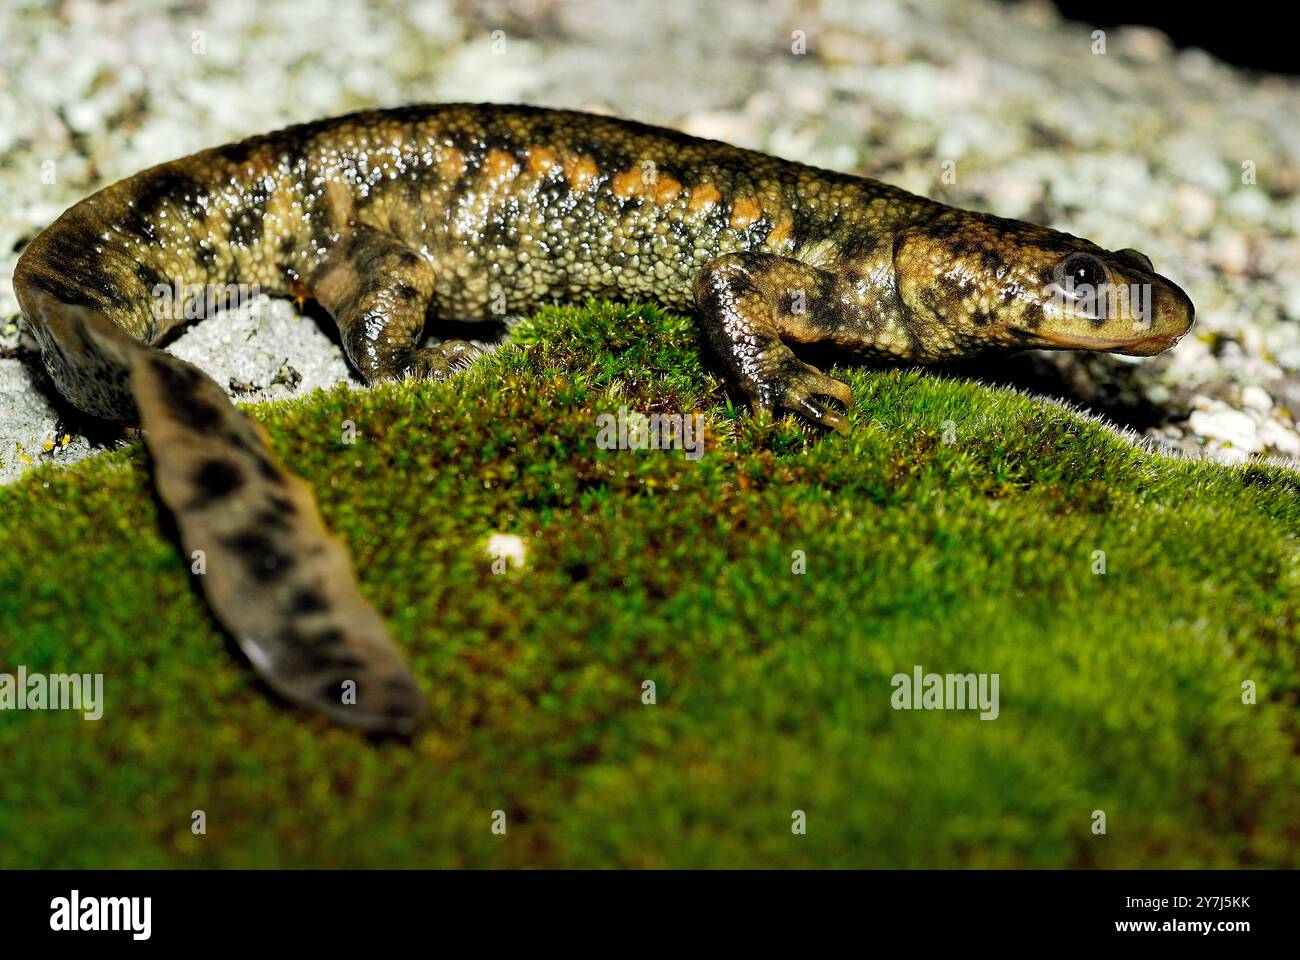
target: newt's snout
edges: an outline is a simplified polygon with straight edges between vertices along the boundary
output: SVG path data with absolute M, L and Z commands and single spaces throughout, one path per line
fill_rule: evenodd
M 1149 335 L 1116 352 L 1140 356 L 1157 354 L 1174 346 L 1192 327 L 1194 320 L 1194 305 L 1185 292 L 1175 284 L 1163 277 L 1156 275 L 1154 279 L 1160 283 L 1154 297 L 1154 306 Z

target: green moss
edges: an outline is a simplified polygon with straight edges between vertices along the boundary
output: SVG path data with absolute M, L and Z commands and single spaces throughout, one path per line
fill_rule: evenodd
M 0 670 L 103 672 L 108 704 L 100 722 L 56 712 L 0 713 L 0 867 L 526 865 L 1211 866 L 1300 864 L 1300 770 L 1296 725 L 1300 499 L 1296 475 L 1275 467 L 1228 468 L 1152 457 L 1070 411 L 1012 393 L 914 371 L 836 371 L 856 389 L 853 434 L 808 440 L 795 425 L 743 416 L 705 367 L 691 321 L 650 310 L 594 305 L 586 311 L 547 311 L 458 381 L 327 393 L 259 411 L 282 457 L 316 488 L 327 521 L 354 551 L 361 580 L 432 695 L 432 722 L 411 742 L 367 739 L 274 700 L 211 622 L 153 498 L 139 445 L 62 470 L 44 468 L 0 492 L 7 533 L 0 557 Z M 990 722 L 971 712 L 892 710 L 890 677 L 918 665 L 937 672 L 999 673 L 1002 713 Z M 702 411 L 707 453 L 597 450 L 595 415 L 624 406 L 637 411 Z M 483 543 L 492 532 L 516 533 L 529 543 L 527 568 L 494 576 Z M 191 834 L 191 811 L 206 811 L 208 834 Z M 807 811 L 807 835 L 791 835 L 793 810 Z M 1242 681 L 1258 683 L 1259 704 L 1241 703 Z M 1091 813 L 1106 811 L 1108 834 L 1093 836 Z M 508 812 L 507 836 L 490 831 L 496 809 Z M 657 704 L 641 703 L 645 679 L 656 682 Z M 806 574 L 791 573 L 793 551 L 805 551 Z M 1105 551 L 1106 575 L 1093 574 L 1094 551 Z M 359 441 L 342 442 L 348 419 Z

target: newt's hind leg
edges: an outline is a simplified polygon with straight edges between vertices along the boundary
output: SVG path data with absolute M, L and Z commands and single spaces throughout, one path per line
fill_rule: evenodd
M 418 348 L 434 286 L 434 270 L 426 259 L 391 236 L 368 226 L 349 226 L 310 282 L 311 293 L 335 317 L 346 355 L 367 383 L 410 376 L 439 380 L 474 357 L 474 348 L 463 341 L 449 341 L 431 348 Z
M 722 256 L 705 265 L 694 281 L 694 294 L 699 320 L 733 383 L 745 393 L 755 412 L 788 409 L 815 423 L 847 433 L 848 418 L 818 398 L 830 397 L 849 408 L 853 399 L 851 388 L 798 359 L 783 340 L 806 343 L 835 340 L 833 327 L 818 328 L 815 314 L 825 312 L 834 278 L 828 273 L 798 261 L 767 254 L 737 253 Z

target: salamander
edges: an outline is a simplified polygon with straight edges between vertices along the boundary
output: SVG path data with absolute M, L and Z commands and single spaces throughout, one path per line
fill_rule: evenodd
M 694 314 L 726 380 L 757 412 L 789 413 L 834 431 L 849 429 L 851 388 L 798 358 L 791 345 L 820 344 L 852 357 L 925 363 L 1001 350 L 1069 348 L 1150 356 L 1174 345 L 1193 324 L 1192 301 L 1135 249 L 1112 250 L 1042 226 L 955 208 L 870 179 L 813 167 L 627 120 L 526 106 L 451 104 L 370 111 L 299 125 L 165 163 L 107 187 L 76 204 L 28 244 L 12 278 L 21 310 L 56 387 L 83 412 L 142 426 L 161 500 L 175 516 L 183 549 L 204 552 L 207 570 L 199 579 L 210 607 L 263 677 L 286 697 L 364 730 L 411 731 L 426 710 L 426 699 L 382 620 L 360 593 L 346 549 L 326 531 L 310 489 L 273 456 L 263 432 L 206 373 L 157 347 L 185 312 L 160 308 L 159 290 L 253 285 L 270 294 L 314 298 L 335 320 L 347 359 L 365 381 L 443 377 L 473 357 L 463 341 L 420 346 L 426 319 L 473 320 L 595 298 L 650 302 Z

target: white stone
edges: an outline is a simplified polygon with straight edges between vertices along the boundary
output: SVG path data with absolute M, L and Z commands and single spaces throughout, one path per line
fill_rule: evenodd
M 1268 419 L 1261 424 L 1258 431 L 1258 435 L 1261 441 L 1265 446 L 1281 455 L 1289 457 L 1300 457 L 1300 435 L 1295 430 L 1273 419 Z
M 1245 408 L 1266 412 L 1272 409 L 1273 403 L 1272 399 L 1268 393 L 1257 385 L 1248 385 L 1242 389 L 1241 402 Z
M 514 534 L 500 533 L 494 533 L 488 537 L 485 550 L 489 557 L 493 559 L 500 558 L 506 560 L 509 565 L 517 569 L 521 568 L 525 565 L 527 554 L 527 547 L 523 539 Z
M 1250 453 L 1263 451 L 1263 444 L 1258 435 L 1256 424 L 1249 416 L 1218 401 L 1212 401 L 1213 408 L 1194 410 L 1188 420 L 1188 428 L 1198 436 L 1217 440 L 1237 450 Z

